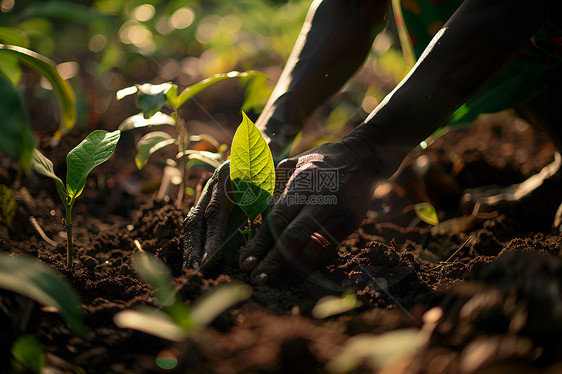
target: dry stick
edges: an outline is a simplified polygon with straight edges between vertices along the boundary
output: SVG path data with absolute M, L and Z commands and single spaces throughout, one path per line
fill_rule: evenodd
M 444 261 L 446 263 L 452 259 L 468 242 L 472 239 L 472 236 L 469 236 L 465 242 L 451 255 L 448 259 Z
M 57 247 L 57 243 L 48 237 L 41 227 L 37 220 L 32 216 L 30 216 L 29 219 L 32 225 L 39 234 L 44 241 L 45 241 L 52 246 Z

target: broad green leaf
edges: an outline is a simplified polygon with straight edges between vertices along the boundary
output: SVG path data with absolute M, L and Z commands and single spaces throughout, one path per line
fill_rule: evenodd
M 38 72 L 50 82 L 58 98 L 61 109 L 61 123 L 56 137 L 66 134 L 75 124 L 77 116 L 76 107 L 76 101 L 74 93 L 68 82 L 62 78 L 56 69 L 56 65 L 49 59 L 35 52 L 25 48 L 17 46 L 0 44 L 0 54 L 7 54 L 18 57 L 19 61 Z
M 429 224 L 434 226 L 439 224 L 438 216 L 434 206 L 427 202 L 423 202 L 415 205 L 414 207 L 416 215 L 423 221 Z
M 317 302 L 312 311 L 313 318 L 322 319 L 331 316 L 347 312 L 359 307 L 362 305 L 362 302 L 358 300 L 353 293 L 346 293 L 340 297 L 331 295 L 323 297 Z
M 14 28 L 4 27 L 0 27 L 0 42 L 6 44 L 11 45 L 15 45 L 27 48 L 29 45 L 29 37 L 22 31 L 18 29 Z
M 135 158 L 135 162 L 139 170 L 143 168 L 146 164 L 150 156 L 155 152 L 167 146 L 175 143 L 175 139 L 167 133 L 162 131 L 155 131 L 150 133 L 149 133 L 142 137 L 137 144 L 137 154 Z
M 166 93 L 172 85 L 171 83 L 165 83 L 158 85 L 154 85 L 146 83 L 138 86 L 138 95 L 136 103 L 137 105 L 142 111 L 145 118 L 149 118 L 161 110 L 166 103 L 167 102 Z
M 45 357 L 43 349 L 41 345 L 33 336 L 27 335 L 23 335 L 18 337 L 11 347 L 11 354 L 20 365 L 23 365 L 34 373 L 39 374 L 45 365 Z
M 184 340 L 188 337 L 188 334 L 166 314 L 160 310 L 153 308 L 137 308 L 139 309 L 121 311 L 114 316 L 113 320 L 116 326 L 123 328 L 133 329 L 139 331 L 168 340 L 180 342 Z
M 25 107 L 22 94 L 7 81 L 0 77 L 0 134 L 0 150 L 12 155 L 16 158 L 25 170 L 28 170 L 35 144 L 35 138 L 30 128 L 28 113 Z
M 217 74 L 205 79 L 190 86 L 185 89 L 177 98 L 173 98 L 171 104 L 176 109 L 180 107 L 187 101 L 203 90 L 217 83 L 227 79 L 236 78 L 244 78 L 252 76 L 264 75 L 262 73 L 255 71 L 240 72 L 232 71 L 224 74 Z
M 218 286 L 200 299 L 195 302 L 192 309 L 191 318 L 196 326 L 205 326 L 209 324 L 223 312 L 229 308 L 249 298 L 252 294 L 253 290 L 249 285 L 242 283 L 232 283 L 224 285 Z
M 34 300 L 38 303 L 56 308 L 70 329 L 76 334 L 80 336 L 84 336 L 86 331 L 82 318 L 82 313 L 79 298 L 69 283 L 65 280 L 55 271 L 48 266 L 38 261 L 37 259 L 23 255 L 16 257 L 11 257 L 4 254 L 0 253 L 0 288 L 8 290 L 22 295 Z
M 119 125 L 118 129 L 122 131 L 126 131 L 137 128 L 155 126 L 164 125 L 168 125 L 175 126 L 175 122 L 173 118 L 161 112 L 158 112 L 148 119 L 147 119 L 141 114 L 134 115 L 126 119 Z
M 263 136 L 259 130 L 243 112 L 243 119 L 236 132 L 233 138 L 231 149 L 230 164 L 230 174 L 232 186 L 232 190 L 237 203 L 250 219 L 254 219 L 267 208 L 270 199 L 274 191 L 275 179 L 275 169 L 271 152 Z
M 92 169 L 109 159 L 113 154 L 120 136 L 121 132 L 117 130 L 113 132 L 109 132 L 102 130 L 96 130 L 91 133 L 77 146 L 68 153 L 67 158 L 67 169 L 66 188 L 72 204 L 77 197 L 81 194 L 85 186 L 87 178 Z

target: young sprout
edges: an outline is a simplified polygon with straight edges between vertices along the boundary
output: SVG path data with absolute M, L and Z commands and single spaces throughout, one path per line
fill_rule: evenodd
M 225 147 L 221 146 L 218 141 L 208 134 L 189 134 L 184 121 L 180 113 L 180 109 L 186 102 L 205 89 L 226 79 L 239 78 L 243 83 L 251 79 L 254 83 L 249 90 L 246 101 L 252 99 L 253 91 L 259 90 L 260 86 L 255 84 L 256 81 L 264 85 L 268 78 L 264 74 L 256 71 L 238 72 L 234 71 L 224 74 L 218 74 L 191 85 L 178 94 L 178 86 L 170 82 L 157 85 L 147 84 L 137 85 L 125 88 L 117 92 L 117 100 L 133 94 L 137 94 L 136 104 L 143 112 L 125 119 L 118 128 L 123 131 L 139 128 L 166 125 L 175 127 L 176 131 L 175 137 L 164 131 L 152 131 L 142 137 L 137 144 L 137 155 L 134 159 L 139 170 L 145 166 L 150 156 L 159 150 L 169 146 L 175 146 L 177 150 L 176 158 L 178 162 L 175 166 L 179 170 L 180 182 L 176 203 L 181 206 L 186 187 L 186 172 L 189 160 L 196 160 L 216 168 L 225 160 Z M 205 141 L 215 148 L 216 152 L 189 149 L 190 143 Z M 162 109 L 167 106 L 172 111 L 170 115 L 163 113 Z
M 72 265 L 73 250 L 72 225 L 72 209 L 76 199 L 83 191 L 86 184 L 87 177 L 93 168 L 108 160 L 113 154 L 121 134 L 119 130 L 113 132 L 109 132 L 101 130 L 96 130 L 91 133 L 77 146 L 68 153 L 67 158 L 67 168 L 66 187 L 60 178 L 54 173 L 53 163 L 36 149 L 34 151 L 31 166 L 36 172 L 54 180 L 58 193 L 65 208 L 65 218 L 63 222 L 67 233 L 67 265 L 70 269 Z
M 242 111 L 242 121 L 235 133 L 232 141 L 230 163 L 230 175 L 233 195 L 238 205 L 248 217 L 251 224 L 268 206 L 274 192 L 275 182 L 275 167 L 271 152 L 261 132 L 247 116 Z

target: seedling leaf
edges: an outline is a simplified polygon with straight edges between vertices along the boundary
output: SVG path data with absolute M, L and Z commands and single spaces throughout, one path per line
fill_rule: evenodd
M 74 126 L 77 117 L 76 106 L 76 101 L 74 93 L 68 82 L 61 77 L 56 68 L 56 65 L 49 59 L 35 52 L 25 48 L 17 46 L 0 44 L 0 53 L 6 53 L 17 57 L 19 61 L 38 72 L 50 82 L 58 98 L 61 109 L 61 124 L 55 137 L 59 137 L 67 133 Z
M 231 283 L 224 285 L 218 286 L 200 299 L 197 300 L 194 304 L 192 310 L 191 318 L 196 326 L 205 326 L 209 324 L 223 312 L 229 308 L 249 298 L 252 294 L 252 289 L 249 285 L 242 283 Z
M 137 128 L 154 126 L 167 125 L 175 126 L 175 122 L 173 118 L 168 115 L 161 112 L 157 112 L 151 117 L 147 119 L 141 114 L 134 115 L 126 119 L 119 125 L 118 129 L 123 132 Z
M 55 174 L 52 162 L 41 153 L 38 149 L 33 149 L 33 156 L 31 166 L 32 170 L 42 175 L 50 178 L 54 180 L 57 190 L 60 196 L 62 201 L 65 202 L 68 195 L 68 193 L 64 185 L 62 180 Z
M 28 114 L 21 93 L 7 81 L 0 77 L 0 134 L 0 150 L 4 151 L 17 158 L 24 169 L 28 170 L 35 144 L 35 139 L 30 126 Z
M 68 153 L 67 158 L 67 169 L 66 188 L 72 204 L 77 197 L 82 193 L 86 183 L 87 177 L 93 168 L 108 160 L 112 156 L 114 152 L 121 133 L 119 130 L 113 132 L 109 132 L 102 130 L 96 130 L 91 133 L 77 146 Z
M 364 362 L 367 362 L 375 370 L 391 364 L 403 358 L 413 355 L 425 347 L 428 342 L 427 337 L 418 330 L 412 328 L 392 331 L 378 335 L 361 334 L 351 338 L 347 341 L 339 354 L 331 361 L 327 364 L 326 369 L 329 373 L 347 373 L 352 371 Z
M 80 302 L 77 295 L 68 282 L 63 279 L 59 274 L 49 267 L 33 258 L 23 255 L 16 257 L 10 257 L 0 253 L 0 288 L 15 292 L 34 300 L 38 303 L 56 308 L 71 330 L 76 334 L 80 336 L 85 336 L 86 329 L 83 323 Z
M 248 217 L 253 220 L 267 208 L 270 199 L 274 191 L 275 179 L 275 169 L 271 152 L 264 138 L 260 131 L 246 115 L 242 113 L 243 119 L 233 138 L 231 150 L 231 155 L 230 174 L 232 185 L 232 190 L 237 203 Z
M 175 293 L 172 284 L 172 277 L 169 268 L 159 260 L 143 251 L 139 251 L 135 253 L 133 265 L 134 263 L 135 270 L 140 277 L 153 288 L 154 294 L 157 304 L 161 306 L 166 305 L 171 305 L 175 300 Z
M 170 88 L 172 86 L 171 83 L 165 83 L 158 85 L 154 85 L 146 83 L 137 87 L 139 92 L 136 103 L 138 107 L 142 110 L 144 117 L 148 119 L 161 110 L 161 108 L 167 103 L 166 93 Z
M 177 98 L 173 98 L 174 102 L 172 105 L 176 109 L 180 107 L 187 101 L 203 90 L 219 82 L 227 79 L 236 78 L 244 78 L 254 76 L 262 75 L 264 74 L 256 71 L 239 72 L 235 71 L 233 71 L 223 74 L 217 74 L 205 79 L 190 86 L 185 89 Z
M 15 215 L 16 211 L 16 202 L 13 195 L 12 191 L 4 184 L 0 184 L 0 228 L 2 223 L 7 227 L 12 227 L 12 221 Z
M 22 335 L 16 339 L 12 346 L 11 352 L 13 357 L 16 359 L 17 363 L 24 365 L 34 373 L 39 374 L 45 365 L 45 356 L 41 345 L 33 336 L 27 335 Z
M 312 311 L 312 315 L 314 318 L 321 319 L 334 315 L 344 313 L 352 310 L 361 306 L 362 302 L 358 300 L 353 293 L 346 293 L 340 297 L 331 295 L 323 297 L 317 302 Z
M 436 211 L 433 205 L 427 202 L 423 202 L 415 205 L 414 209 L 417 216 L 423 221 L 429 224 L 434 226 L 439 224 L 439 219 Z
M 138 331 L 172 341 L 180 342 L 188 337 L 187 333 L 166 314 L 158 309 L 150 308 L 139 308 L 136 310 L 125 310 L 116 314 L 113 319 L 116 326 L 123 328 L 133 329 Z
M 142 137 L 137 144 L 137 154 L 135 158 L 135 162 L 139 170 L 143 168 L 146 164 L 150 156 L 157 151 L 167 146 L 175 143 L 175 139 L 167 133 L 162 131 L 155 131 L 150 133 L 149 133 Z

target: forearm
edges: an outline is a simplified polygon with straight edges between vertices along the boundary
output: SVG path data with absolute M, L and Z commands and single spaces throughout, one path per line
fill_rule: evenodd
M 487 0 L 466 0 L 432 41 L 414 68 L 392 93 L 388 95 L 363 124 L 341 140 L 351 148 L 366 150 L 362 155 L 374 172 L 382 178 L 387 177 L 396 170 L 407 153 L 444 123 L 454 111 L 495 76 L 510 60 L 526 39 L 530 38 L 547 16 L 549 7 L 554 8 L 553 2 L 543 1 L 533 3 L 521 0 L 506 0 L 491 2 Z
M 321 104 L 338 91 L 362 64 L 370 49 L 375 36 L 383 28 L 388 4 L 387 0 L 318 0 L 313 2 L 296 43 L 279 80 L 264 110 L 256 124 L 266 136 L 276 160 L 286 157 L 294 136 L 298 133 L 307 117 Z

